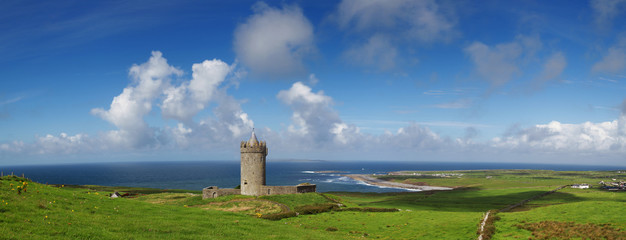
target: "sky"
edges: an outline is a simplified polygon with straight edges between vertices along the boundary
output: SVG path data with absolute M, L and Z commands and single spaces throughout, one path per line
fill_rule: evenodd
M 500 162 L 579 164 L 626 166 L 626 1 L 431 1 L 393 0 L 349 1 L 55 1 L 8 1 L 0 1 L 0 165 L 141 161 L 194 161 L 239 160 L 239 142 L 248 139 L 253 128 L 260 139 L 268 142 L 270 160 Z

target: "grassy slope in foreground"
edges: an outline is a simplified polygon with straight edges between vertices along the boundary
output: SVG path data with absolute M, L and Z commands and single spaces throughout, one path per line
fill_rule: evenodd
M 208 210 L 171 205 L 154 204 L 131 199 L 110 199 L 105 192 L 94 192 L 87 189 L 56 187 L 33 183 L 28 183 L 27 192 L 18 195 L 15 186 L 22 184 L 15 177 L 11 182 L 5 177 L 0 183 L 0 239 L 262 239 L 266 238 L 287 239 L 331 239 L 339 237 L 335 233 L 324 231 L 310 231 L 281 224 L 277 222 L 251 217 L 245 214 Z
M 334 193 L 331 197 L 339 200 L 349 207 L 371 207 L 400 208 L 400 212 L 385 213 L 363 212 L 330 212 L 314 215 L 302 215 L 277 221 L 271 221 L 252 217 L 257 209 L 243 209 L 251 206 L 247 201 L 253 202 L 257 200 L 279 202 L 291 208 L 301 205 L 321 203 L 325 201 L 319 194 L 297 195 L 283 195 L 258 198 L 243 196 L 231 196 L 203 201 L 200 196 L 182 192 L 168 193 L 152 189 L 142 189 L 145 195 L 130 199 L 109 199 L 106 194 L 112 192 L 112 188 L 93 186 L 86 188 L 57 187 L 30 183 L 25 194 L 18 195 L 14 187 L 21 183 L 14 178 L 0 181 L 0 227 L 0 239 L 65 239 L 69 238 L 122 239 L 330 239 L 378 238 L 385 239 L 476 239 L 476 230 L 483 213 L 490 209 L 497 209 L 555 188 L 560 185 L 585 182 L 592 183 L 612 177 L 608 172 L 565 172 L 517 170 L 503 171 L 470 171 L 457 178 L 404 178 L 399 181 L 416 181 L 438 186 L 461 186 L 466 188 L 452 191 L 397 193 Z M 513 227 L 522 220 L 538 221 L 546 217 L 567 221 L 624 224 L 624 218 L 613 215 L 584 209 L 598 201 L 569 189 L 536 202 L 546 201 L 545 205 L 538 205 L 527 212 L 503 213 L 501 222 L 496 222 L 496 239 L 521 237 L 528 238 L 531 232 Z M 625 193 L 616 193 L 612 199 L 590 190 L 581 190 L 590 191 L 587 195 L 600 197 L 605 200 L 599 202 L 618 208 L 616 212 L 622 212 Z M 260 211 L 278 211 L 259 205 Z M 562 216 L 564 211 L 570 213 L 571 221 Z M 104 191 L 95 193 L 92 189 Z

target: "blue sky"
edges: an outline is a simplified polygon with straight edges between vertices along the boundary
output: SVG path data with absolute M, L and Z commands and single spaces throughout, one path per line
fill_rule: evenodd
M 626 165 L 626 24 L 626 1 L 465 1 L 345 1 L 182 1 L 101 1 L 2 1 L 0 9 L 0 165 L 117 161 L 186 160 L 237 160 L 239 141 L 247 139 L 253 126 L 261 139 L 268 141 L 271 159 L 297 159 L 399 161 L 521 162 Z

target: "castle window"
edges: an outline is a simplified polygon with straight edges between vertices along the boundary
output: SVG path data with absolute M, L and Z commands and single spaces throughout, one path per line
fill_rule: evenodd
M 244 180 L 244 185 L 247 185 L 247 180 Z

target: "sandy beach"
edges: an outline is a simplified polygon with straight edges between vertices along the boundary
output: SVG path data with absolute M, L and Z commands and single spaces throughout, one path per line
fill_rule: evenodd
M 428 186 L 421 186 L 410 184 L 400 183 L 382 180 L 375 178 L 370 175 L 362 174 L 350 174 L 345 176 L 353 179 L 359 181 L 361 181 L 367 184 L 378 186 L 396 188 L 400 188 L 410 190 L 430 191 L 431 190 L 453 190 L 453 188 L 446 187 Z

